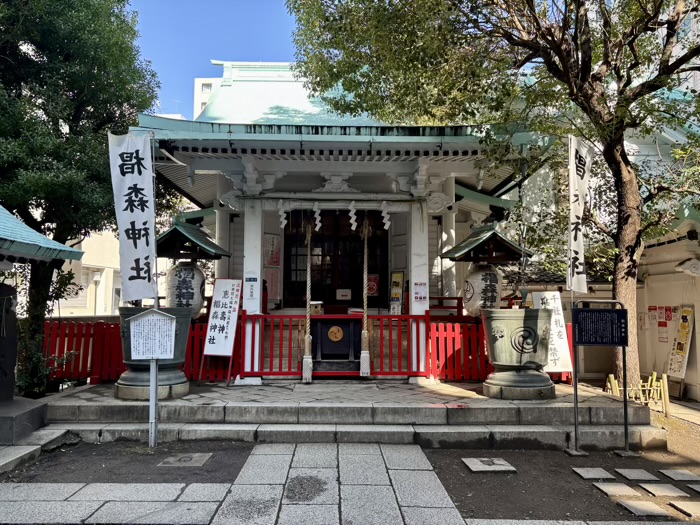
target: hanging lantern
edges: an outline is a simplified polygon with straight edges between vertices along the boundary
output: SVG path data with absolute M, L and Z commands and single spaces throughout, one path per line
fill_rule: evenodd
M 464 285 L 463 297 L 464 301 L 464 307 L 468 315 L 478 317 L 481 313 L 481 309 L 498 309 L 500 305 L 502 283 L 502 279 L 499 273 L 493 266 L 487 265 L 477 265 L 475 269 L 467 276 Z
M 192 318 L 196 318 L 199 314 L 204 304 L 204 298 L 205 276 L 201 269 L 192 261 L 181 261 L 169 269 L 166 276 L 166 307 L 187 307 L 192 309 Z

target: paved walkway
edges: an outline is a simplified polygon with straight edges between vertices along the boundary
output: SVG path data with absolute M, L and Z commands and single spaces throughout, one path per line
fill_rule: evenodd
M 0 483 L 0 523 L 123 523 L 245 525 L 494 525 L 524 523 L 528 520 L 485 520 L 462 517 L 422 449 L 414 445 L 340 444 L 265 444 L 254 447 L 232 482 L 193 483 Z M 639 507 L 649 506 L 641 493 L 621 483 L 593 483 L 607 478 L 633 484 L 633 480 L 649 479 L 650 472 L 639 470 L 608 470 L 588 468 L 575 470 L 590 483 L 589 492 L 626 488 L 629 493 L 621 494 Z M 164 458 L 159 466 L 173 473 L 173 479 L 184 470 L 177 467 L 204 465 L 212 457 L 212 453 L 189 453 Z M 685 513 L 700 519 L 697 497 L 685 493 L 685 501 L 651 506 L 657 513 L 671 519 L 673 509 L 685 505 Z M 669 479 L 689 492 L 700 490 L 688 484 L 700 478 L 687 470 L 661 470 L 667 483 Z M 576 525 L 622 523 L 610 521 L 566 521 Z M 507 486 L 517 479 L 490 472 Z M 568 467 L 561 469 L 562 480 L 577 477 Z M 481 466 L 488 467 L 499 461 L 474 460 Z M 536 520 L 537 525 L 560 524 L 565 522 Z M 673 486 L 666 483 L 651 486 L 673 491 Z M 616 519 L 635 519 L 631 513 L 623 516 L 617 513 Z M 622 506 L 631 511 L 626 502 L 619 501 Z M 526 471 L 515 476 L 530 477 Z M 672 497 L 680 498 L 678 487 Z M 470 476 L 465 466 L 461 465 L 466 476 Z M 472 483 L 470 491 L 479 492 Z M 461 481 L 469 486 L 468 478 Z
M 404 382 L 382 381 L 371 382 L 327 380 L 306 384 L 295 381 L 279 381 L 259 386 L 227 387 L 223 384 L 191 383 L 190 394 L 179 399 L 160 401 L 163 404 L 200 405 L 213 405 L 251 403 L 297 403 L 301 404 L 316 403 L 389 403 L 406 405 L 415 404 L 440 404 L 482 401 L 497 404 L 509 405 L 514 402 L 489 399 L 482 395 L 482 383 L 460 383 L 408 384 Z M 49 405 L 74 404 L 104 404 L 117 405 L 134 403 L 114 398 L 111 384 L 73 388 L 47 398 Z M 620 400 L 599 390 L 580 386 L 579 391 L 579 402 L 600 405 L 616 404 Z M 573 403 L 573 388 L 565 384 L 556 384 L 557 399 L 546 402 L 559 403 Z

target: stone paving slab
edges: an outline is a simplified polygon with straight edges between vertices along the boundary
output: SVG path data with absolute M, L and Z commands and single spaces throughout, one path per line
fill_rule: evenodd
M 402 517 L 392 488 L 388 486 L 351 486 L 341 485 L 342 525 L 405 525 Z
M 188 485 L 177 501 L 198 502 L 219 502 L 223 500 L 231 487 L 231 483 L 193 483 Z
M 685 492 L 674 486 L 669 484 L 647 483 L 640 483 L 639 485 L 645 490 L 654 496 L 659 497 L 690 497 L 690 495 Z
M 650 473 L 643 469 L 616 469 L 614 470 L 627 479 L 631 481 L 658 481 L 659 478 Z
M 398 445 L 384 444 L 380 446 L 387 469 L 396 470 L 433 470 L 433 467 L 421 449 L 418 445 Z
M 700 485 L 689 484 L 688 487 L 697 492 L 700 493 Z
M 338 474 L 335 468 L 294 468 L 290 469 L 283 496 L 283 504 L 298 505 L 338 505 L 339 501 Z
M 275 525 L 283 489 L 283 485 L 232 485 L 230 493 L 223 502 L 212 520 L 211 525 Z
M 405 521 L 405 525 L 464 525 L 464 521 L 456 508 L 432 508 L 410 507 L 403 507 L 401 510 Z
M 380 455 L 361 455 L 351 456 L 341 455 L 339 459 L 339 464 L 340 482 L 344 485 L 389 485 L 390 483 L 383 457 Z
M 292 464 L 292 468 L 300 468 L 304 467 L 311 468 L 336 468 L 338 463 L 338 445 L 326 443 L 315 443 L 311 444 L 301 444 L 297 445 Z
M 593 483 L 594 486 L 610 497 L 636 497 L 643 496 L 639 492 L 623 483 L 612 482 L 608 483 L 602 482 L 604 483 Z
M 572 467 L 572 470 L 575 472 L 585 480 L 616 479 L 614 475 L 611 474 L 604 469 L 600 468 L 580 468 Z
M 688 516 L 692 518 L 700 518 L 700 502 L 682 501 L 671 501 L 670 505 Z
M 671 469 L 669 470 L 660 470 L 661 473 L 675 481 L 700 481 L 700 476 L 697 475 L 687 470 L 681 470 Z
M 292 455 L 295 451 L 296 445 L 292 443 L 293 444 L 259 444 L 255 446 L 251 452 L 251 455 Z
M 284 484 L 287 478 L 287 474 L 291 463 L 292 455 L 251 455 L 246 461 L 234 483 L 236 485 L 261 485 Z
M 94 513 L 104 503 L 88 501 L 83 502 L 69 501 L 59 501 L 45 502 L 41 501 L 23 502 L 9 502 L 1 501 L 0 506 L 0 517 L 12 516 L 12 523 L 47 524 L 59 523 L 63 524 L 80 523 Z
M 658 505 L 652 502 L 646 501 L 617 501 L 621 506 L 632 512 L 635 516 L 644 517 L 650 516 L 667 517 L 672 516 L 668 512 Z
M 339 525 L 340 522 L 338 509 L 337 505 L 283 505 L 281 507 L 278 520 L 276 525 Z
M 81 483 L 63 483 L 59 484 L 53 483 L 0 483 L 0 501 L 60 501 L 66 499 L 74 494 L 86 484 Z
M 340 456 L 349 455 L 381 455 L 381 451 L 378 444 L 362 443 L 340 443 L 338 446 Z
M 116 501 L 143 502 L 172 501 L 177 500 L 186 484 L 181 483 L 93 483 L 85 486 L 68 499 L 71 501 Z
M 106 503 L 88 519 L 89 523 L 96 523 L 157 524 L 180 524 L 207 525 L 216 511 L 218 503 L 210 502 L 117 502 L 111 501 Z
M 473 472 L 517 472 L 517 470 L 508 462 L 501 458 L 462 458 L 462 460 L 467 467 Z
M 391 470 L 389 473 L 396 495 L 400 507 L 455 507 L 442 484 L 435 473 L 431 471 L 411 471 Z
M 549 520 L 523 520 L 489 519 L 467 519 L 465 521 L 466 525 L 521 525 L 525 523 L 528 525 L 587 525 L 587 522 L 579 521 Z M 590 522 L 599 525 L 644 525 L 637 522 L 631 522 Z
M 157 465 L 159 467 L 201 467 L 207 462 L 212 455 L 212 453 L 184 453 L 182 454 L 178 454 L 166 458 Z

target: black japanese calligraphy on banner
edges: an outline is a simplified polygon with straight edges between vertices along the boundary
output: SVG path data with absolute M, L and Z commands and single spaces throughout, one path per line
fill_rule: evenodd
M 152 236 L 154 231 L 154 214 L 155 206 L 153 188 L 153 177 L 150 150 L 150 140 L 148 136 L 130 134 L 119 136 L 109 134 L 109 155 L 120 245 L 120 265 L 122 280 L 122 297 L 125 302 L 156 297 L 156 283 L 154 278 L 156 251 Z
M 582 293 L 587 293 L 587 284 L 584 251 L 584 234 L 582 221 L 592 162 L 593 149 L 575 137 L 570 137 L 569 166 L 569 199 L 570 209 L 569 232 L 569 270 L 567 274 L 567 289 Z

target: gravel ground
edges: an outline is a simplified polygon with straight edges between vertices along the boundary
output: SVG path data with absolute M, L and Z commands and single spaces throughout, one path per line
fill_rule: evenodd
M 615 475 L 618 481 L 634 487 L 637 483 L 627 480 L 615 472 L 614 468 L 641 468 L 653 473 L 660 479 L 659 483 L 669 483 L 689 493 L 692 501 L 700 501 L 700 495 L 687 487 L 687 483 L 675 482 L 659 473 L 660 469 L 686 469 L 700 475 L 700 466 L 697 462 L 671 453 L 661 452 L 646 452 L 639 458 L 622 458 L 611 453 L 592 453 L 587 457 L 571 457 L 562 452 L 546 451 L 476 450 L 425 450 L 426 454 L 463 518 L 501 519 L 594 520 L 645 521 L 634 516 L 594 486 L 592 481 L 583 480 L 571 467 L 600 467 Z M 517 469 L 518 473 L 472 473 L 461 461 L 462 457 L 503 458 Z M 670 512 L 676 521 L 687 521 L 687 517 L 666 504 L 679 498 L 653 497 L 637 486 L 639 492 L 646 495 L 640 499 L 655 502 Z

